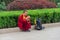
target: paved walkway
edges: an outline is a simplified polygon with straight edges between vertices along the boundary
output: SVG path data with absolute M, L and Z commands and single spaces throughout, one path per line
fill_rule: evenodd
M 60 40 L 60 27 L 50 27 L 52 28 L 47 28 L 43 30 L 39 31 L 35 30 L 33 30 L 30 32 L 20 32 L 10 33 L 4 34 L 0 34 L 0 40 Z

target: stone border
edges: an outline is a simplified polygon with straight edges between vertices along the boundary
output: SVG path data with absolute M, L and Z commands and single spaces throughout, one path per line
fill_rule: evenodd
M 7 33 L 16 32 L 20 32 L 21 30 L 20 31 L 18 27 L 14 27 L 16 28 L 12 28 L 0 29 L 0 34 Z M 60 23 L 50 23 L 48 24 L 42 24 L 42 26 L 47 27 L 55 27 L 60 26 Z M 35 29 L 34 28 L 34 25 L 32 25 L 31 30 Z

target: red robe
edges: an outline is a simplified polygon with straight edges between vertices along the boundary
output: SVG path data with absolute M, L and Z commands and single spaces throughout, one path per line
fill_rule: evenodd
M 18 19 L 18 26 L 21 30 L 25 30 L 25 31 L 30 29 L 31 27 L 31 23 L 26 21 L 27 20 L 23 19 L 23 14 L 19 16 Z

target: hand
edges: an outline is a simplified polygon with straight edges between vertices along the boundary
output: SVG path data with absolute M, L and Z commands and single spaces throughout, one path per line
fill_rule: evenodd
M 29 21 L 30 21 L 30 16 L 27 16 L 26 20 Z

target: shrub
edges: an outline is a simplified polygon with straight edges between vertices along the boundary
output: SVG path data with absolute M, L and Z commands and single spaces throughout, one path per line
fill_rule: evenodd
M 5 2 L 6 5 L 11 2 L 15 0 L 0 0 L 0 4 L 1 2 Z
M 60 8 L 60 3 L 57 3 L 57 7 Z
M 31 24 L 34 24 L 34 19 L 38 17 L 41 19 L 42 23 L 51 23 L 60 22 L 60 8 L 54 9 L 56 8 L 52 9 L 40 9 L 32 10 L 28 10 L 28 15 L 32 16 L 31 17 Z M 20 11 L 1 11 L 0 14 L 0 28 L 6 28 L 13 27 L 17 27 L 17 23 L 18 17 L 23 11 L 22 10 Z
M 7 6 L 7 10 L 13 10 L 17 9 L 15 10 L 20 9 L 18 10 L 23 9 L 31 9 L 44 8 L 56 8 L 56 4 L 46 0 L 29 0 L 31 1 L 25 0 L 20 1 L 22 0 L 18 1 L 20 0 L 14 0 L 14 1 L 8 4 Z
M 6 7 L 5 2 L 1 2 L 0 6 L 0 10 L 6 10 Z

